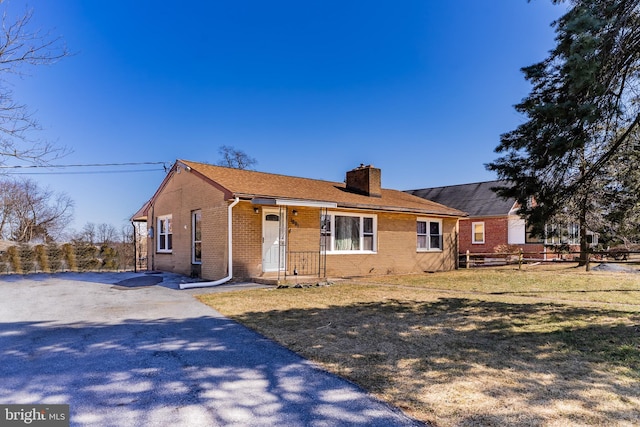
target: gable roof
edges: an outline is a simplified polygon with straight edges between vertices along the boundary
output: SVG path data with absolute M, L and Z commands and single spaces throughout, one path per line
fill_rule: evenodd
M 147 213 L 152 199 L 146 202 L 145 202 L 143 206 L 131 217 L 131 221 L 138 222 L 146 222 L 147 220 Z
M 470 217 L 480 217 L 508 215 L 513 208 L 515 203 L 515 199 L 504 199 L 497 195 L 492 189 L 492 187 L 508 185 L 505 181 L 496 180 L 491 181 L 475 183 L 411 190 L 407 190 L 408 193 L 446 205 L 467 212 Z
M 381 197 L 371 197 L 348 190 L 345 183 L 327 181 L 230 168 L 185 160 L 177 160 L 168 176 L 154 196 L 155 198 L 171 175 L 180 166 L 205 180 L 215 187 L 224 192 L 227 199 L 238 197 L 245 200 L 274 199 L 281 201 L 300 201 L 324 203 L 334 203 L 336 207 L 426 214 L 455 217 L 464 217 L 466 213 L 456 209 L 397 190 L 383 189 Z M 144 218 L 149 202 L 133 218 Z

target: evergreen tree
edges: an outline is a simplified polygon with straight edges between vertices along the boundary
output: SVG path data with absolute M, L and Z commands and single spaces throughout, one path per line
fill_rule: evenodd
M 612 245 L 623 244 L 628 248 L 632 242 L 640 242 L 640 203 L 638 203 L 638 194 L 640 194 L 640 153 L 640 130 L 632 133 L 626 143 L 621 148 L 609 166 L 608 175 L 604 181 L 605 190 L 602 201 L 605 220 L 603 230 L 603 240 Z
M 590 216 L 600 211 L 606 192 L 620 189 L 604 184 L 610 181 L 610 173 L 622 163 L 629 162 L 619 155 L 628 148 L 630 140 L 640 125 L 640 0 L 572 0 L 568 12 L 553 24 L 556 30 L 556 45 L 544 61 L 522 69 L 525 77 L 532 85 L 531 93 L 514 108 L 528 119 L 513 131 L 503 134 L 496 152 L 504 154 L 486 167 L 514 185 L 497 189 L 498 194 L 507 197 L 515 197 L 522 207 L 520 213 L 525 216 L 537 234 L 542 234 L 545 224 L 553 221 L 554 216 L 569 213 L 578 220 L 580 227 L 581 259 L 585 260 L 588 246 L 586 233 Z M 640 194 L 635 192 L 627 202 L 637 204 Z M 627 186 L 628 182 L 618 181 L 617 185 Z

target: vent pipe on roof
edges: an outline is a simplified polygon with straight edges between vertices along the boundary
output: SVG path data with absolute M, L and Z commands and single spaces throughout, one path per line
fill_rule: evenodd
M 239 203 L 239 199 L 237 196 L 234 201 L 228 206 L 228 275 L 225 277 L 216 281 L 204 282 L 184 283 L 180 284 L 180 289 L 211 287 L 221 285 L 230 281 L 233 277 L 233 221 L 232 210 L 235 205 Z

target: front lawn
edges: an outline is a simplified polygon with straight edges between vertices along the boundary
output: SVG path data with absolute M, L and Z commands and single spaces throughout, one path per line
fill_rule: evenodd
M 383 277 L 342 281 L 328 287 L 257 290 L 204 295 L 198 298 L 224 314 L 269 337 L 329 370 L 352 381 L 416 418 L 439 426 L 486 425 L 550 426 L 555 425 L 640 425 L 640 274 L 599 272 L 587 272 L 563 265 L 529 267 L 522 271 L 512 268 L 467 270 L 421 275 Z

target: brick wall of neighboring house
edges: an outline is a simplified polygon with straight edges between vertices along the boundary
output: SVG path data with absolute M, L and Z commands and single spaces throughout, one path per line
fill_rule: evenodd
M 569 245 L 567 254 L 566 247 L 556 247 L 549 245 L 546 246 L 541 243 L 528 243 L 523 245 L 519 245 L 522 249 L 524 258 L 530 259 L 553 260 L 553 259 L 570 260 L 578 259 L 579 257 L 580 245 Z
M 498 245 L 507 245 L 509 240 L 508 221 L 508 216 L 501 217 L 466 219 L 459 220 L 459 253 L 464 254 L 468 249 L 471 254 L 476 253 L 490 254 L 495 252 Z M 525 243 L 521 244 L 509 245 L 520 248 L 523 252 L 525 258 L 532 259 L 544 259 L 548 260 L 555 259 L 572 259 L 579 254 L 569 254 L 556 251 L 553 246 L 548 245 L 546 246 L 542 243 Z M 482 244 L 472 243 L 472 234 L 473 232 L 472 223 L 483 222 L 485 227 L 485 242 Z M 579 252 L 579 245 L 570 245 L 569 251 L 574 252 Z
M 460 253 L 466 253 L 467 249 L 471 253 L 493 253 L 498 245 L 503 245 L 508 243 L 508 216 L 494 217 L 477 219 L 461 219 L 459 223 L 459 249 Z M 483 244 L 473 243 L 473 234 L 472 223 L 484 222 L 485 232 L 485 239 Z

